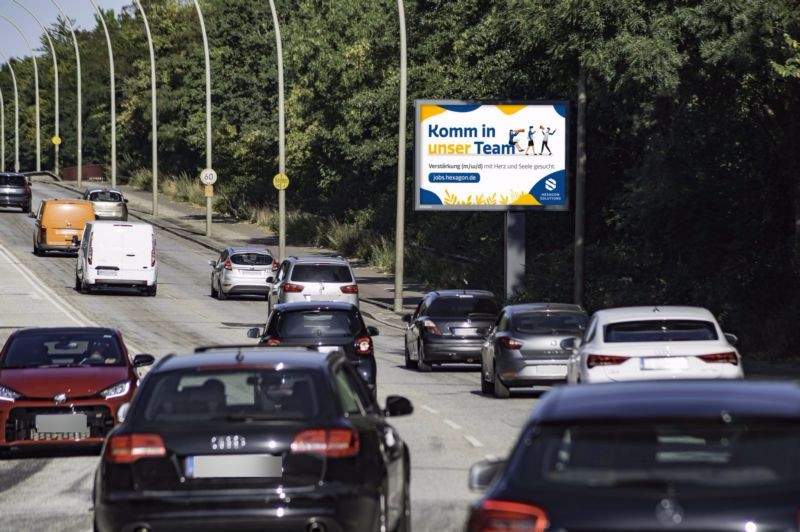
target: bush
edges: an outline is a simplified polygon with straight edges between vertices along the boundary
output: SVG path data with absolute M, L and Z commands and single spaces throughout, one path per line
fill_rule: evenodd
M 152 174 L 151 170 L 144 168 L 138 168 L 131 172 L 127 181 L 128 185 L 139 190 L 150 190 L 152 187 Z
M 393 272 L 395 267 L 395 249 L 394 242 L 382 237 L 380 237 L 377 243 L 371 245 L 368 259 L 371 265 L 382 272 Z

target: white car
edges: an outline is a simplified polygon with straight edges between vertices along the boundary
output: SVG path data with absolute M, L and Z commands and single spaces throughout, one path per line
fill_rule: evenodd
M 706 309 L 698 307 L 665 306 L 661 307 L 629 307 L 600 310 L 594 314 L 582 340 L 569 339 L 562 342 L 562 347 L 574 349 L 568 363 L 567 383 L 585 383 L 664 379 L 719 378 L 743 378 L 741 357 L 735 347 L 736 337 L 731 334 L 723 333 L 714 316 Z

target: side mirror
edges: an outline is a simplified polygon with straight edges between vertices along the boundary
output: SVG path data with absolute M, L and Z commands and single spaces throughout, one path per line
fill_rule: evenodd
M 560 343 L 560 347 L 564 350 L 573 350 L 579 348 L 581 344 L 581 339 L 574 337 L 564 339 Z
M 78 235 L 73 235 L 72 238 L 71 242 L 73 246 L 78 246 L 79 244 L 79 240 L 77 236 Z
M 413 413 L 413 405 L 407 398 L 395 395 L 389 395 L 386 400 L 386 406 L 384 410 L 384 415 L 387 417 L 395 417 L 409 415 Z
M 506 460 L 485 460 L 475 464 L 470 468 L 468 484 L 470 490 L 477 491 L 484 491 L 495 479 L 502 471 L 506 464 Z
M 367 331 L 370 336 L 375 337 L 373 336 L 377 336 L 380 334 L 378 328 L 373 326 L 367 326 Z
M 133 360 L 133 365 L 135 368 L 145 366 L 152 365 L 155 360 L 154 356 L 150 354 L 136 354 Z
M 402 322 L 411 323 L 412 319 L 412 315 L 410 314 L 403 314 L 401 317 Z
M 738 337 L 735 335 L 731 333 L 723 333 L 725 338 L 727 341 L 731 346 L 735 346 L 738 342 Z
M 247 337 L 250 338 L 257 339 L 261 337 L 261 329 L 256 327 L 257 328 L 251 328 L 247 330 Z
M 124 200 L 123 198 L 124 203 L 127 203 L 125 204 L 129 203 L 129 201 L 126 197 Z
M 266 283 L 268 284 L 272 284 L 276 281 L 275 280 L 274 276 L 268 276 L 266 280 Z
M 122 423 L 126 418 L 130 408 L 130 404 L 131 403 L 128 402 L 121 404 L 117 411 L 117 419 L 119 423 Z
M 208 264 L 213 268 L 216 267 L 217 263 L 217 261 L 213 260 L 209 261 L 208 260 Z

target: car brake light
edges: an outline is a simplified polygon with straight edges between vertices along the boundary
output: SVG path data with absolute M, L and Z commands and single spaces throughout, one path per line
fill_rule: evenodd
M 154 233 L 152 236 L 151 258 L 151 267 L 155 267 L 156 261 L 156 241 Z
M 362 355 L 367 355 L 372 353 L 372 339 L 369 337 L 361 337 L 356 340 L 355 346 L 356 344 L 357 354 Z
M 166 456 L 166 449 L 162 437 L 156 434 L 133 434 L 127 435 L 111 436 L 108 441 L 104 456 L 105 462 L 116 463 L 131 463 L 141 458 Z
M 291 452 L 296 454 L 305 453 L 310 453 L 332 458 L 351 457 L 358 454 L 360 448 L 359 433 L 352 429 L 320 429 L 318 430 L 307 430 L 300 433 L 295 437 L 291 445 Z
M 697 357 L 707 363 L 726 363 L 736 365 L 738 365 L 738 359 L 735 352 L 723 352 L 721 353 L 717 353 L 704 355 L 700 355 Z
M 272 266 L 272 271 L 273 273 L 277 271 L 279 268 L 280 267 L 278 262 L 274 260 L 273 259 Z
M 423 320 L 423 327 L 430 333 L 437 336 L 441 336 L 441 332 L 437 325 L 431 320 Z
M 27 184 L 26 183 L 24 191 L 26 195 L 27 194 L 31 193 L 31 187 Z
M 613 355 L 598 355 L 590 354 L 587 358 L 587 367 L 591 369 L 591 368 L 599 366 L 608 366 L 619 365 L 630 359 L 630 357 Z
M 281 341 L 279 338 L 269 338 L 268 340 L 267 338 L 266 344 L 269 346 L 275 346 L 280 345 Z
M 358 286 L 354 284 L 353 285 L 349 285 L 341 286 L 340 289 L 342 293 L 349 294 L 357 294 L 359 293 Z
M 533 505 L 514 502 L 494 500 L 484 500 L 477 509 L 473 510 L 468 526 L 468 532 L 497 532 L 506 531 L 543 532 L 548 525 L 546 513 L 540 508 Z
M 92 232 L 90 235 L 88 244 L 87 255 L 87 261 L 89 265 L 93 265 L 93 248 L 92 244 L 93 238 L 94 233 Z
M 283 288 L 284 292 L 291 293 L 299 293 L 303 291 L 305 286 L 301 285 L 289 283 L 286 283 Z
M 502 337 L 499 341 L 502 346 L 507 349 L 519 349 L 523 347 L 523 343 L 515 339 L 507 337 Z
M 224 269 L 228 270 L 232 270 L 232 263 L 230 259 L 227 259 L 224 266 Z

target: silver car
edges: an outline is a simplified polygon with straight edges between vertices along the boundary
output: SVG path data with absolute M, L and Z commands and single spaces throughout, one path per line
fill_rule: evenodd
M 267 280 L 277 269 L 277 265 L 270 250 L 262 246 L 250 246 L 246 247 L 230 247 L 222 251 L 218 259 L 207 262 L 212 267 L 211 280 L 211 296 L 223 300 L 227 299 L 230 295 L 254 294 L 264 296 L 268 294 L 269 288 Z
M 344 301 L 359 306 L 358 287 L 348 260 L 342 257 L 328 257 L 312 256 L 300 257 L 290 256 L 282 262 L 276 276 L 266 279 L 272 285 L 268 298 L 268 316 L 273 305 L 298 301 Z
M 127 221 L 128 215 L 128 209 L 127 205 L 128 201 L 119 190 L 105 187 L 90 188 L 85 191 L 82 199 L 92 202 L 95 216 L 99 220 L 103 219 Z

